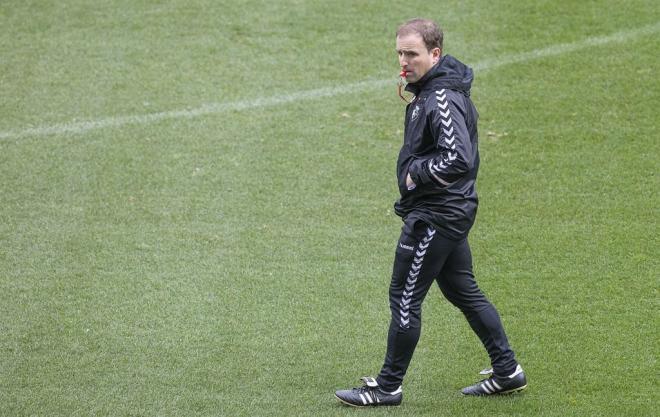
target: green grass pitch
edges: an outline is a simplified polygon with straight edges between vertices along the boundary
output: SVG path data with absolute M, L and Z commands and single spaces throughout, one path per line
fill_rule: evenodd
M 660 8 L 651 0 L 378 2 L 302 0 L 271 1 L 5 1 L 0 7 L 0 416 L 577 416 L 653 416 L 659 407 L 659 204 Z M 470 236 L 478 282 L 502 314 L 509 339 L 531 382 L 527 392 L 502 398 L 463 398 L 458 389 L 475 381 L 488 358 L 462 316 L 433 288 L 426 299 L 422 337 L 404 385 L 404 404 L 399 408 L 358 410 L 339 405 L 333 390 L 352 386 L 360 376 L 376 374 L 382 362 L 389 316 L 387 290 L 400 222 L 391 209 L 396 196 L 395 162 L 402 139 L 403 104 L 396 94 L 395 27 L 416 15 L 436 19 L 445 29 L 445 51 L 475 67 L 473 98 L 480 113 L 480 213 Z

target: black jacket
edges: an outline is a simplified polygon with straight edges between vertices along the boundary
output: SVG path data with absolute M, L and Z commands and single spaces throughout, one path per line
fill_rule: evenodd
M 404 140 L 398 159 L 397 174 L 401 197 L 395 204 L 395 213 L 407 220 L 421 220 L 435 227 L 440 234 L 452 239 L 459 240 L 466 237 L 475 220 L 478 202 L 475 185 L 479 164 L 477 122 L 478 114 L 469 96 L 473 75 L 472 69 L 447 54 L 417 82 L 408 84 L 405 89 L 415 94 L 415 98 L 406 108 Z M 415 188 L 409 190 L 406 186 L 406 177 L 409 172 L 415 184 Z

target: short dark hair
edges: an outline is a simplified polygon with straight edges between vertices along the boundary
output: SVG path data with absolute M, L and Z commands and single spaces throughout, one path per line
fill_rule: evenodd
M 435 48 L 438 48 L 442 50 L 443 44 L 443 33 L 440 27 L 432 20 L 426 19 L 416 18 L 408 21 L 401 25 L 397 30 L 396 35 L 397 37 L 410 35 L 411 34 L 416 34 L 421 37 L 428 51 L 430 51 Z

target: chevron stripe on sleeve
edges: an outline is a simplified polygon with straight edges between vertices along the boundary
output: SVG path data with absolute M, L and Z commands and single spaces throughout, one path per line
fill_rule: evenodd
M 458 157 L 455 140 L 456 141 L 453 122 L 445 89 L 435 91 L 439 110 L 442 134 L 441 140 L 444 143 L 438 144 L 447 150 L 446 154 L 443 154 L 440 158 L 436 158 L 429 161 L 429 173 L 440 183 L 446 186 L 450 184 L 441 178 L 440 179 L 439 174 L 446 171 Z

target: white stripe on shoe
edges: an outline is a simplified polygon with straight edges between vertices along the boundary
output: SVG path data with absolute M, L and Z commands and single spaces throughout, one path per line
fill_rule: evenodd
M 482 383 L 481 387 L 486 393 L 487 394 L 491 394 L 491 389 L 490 391 L 488 384 L 487 386 L 488 382 L 487 380 Z

